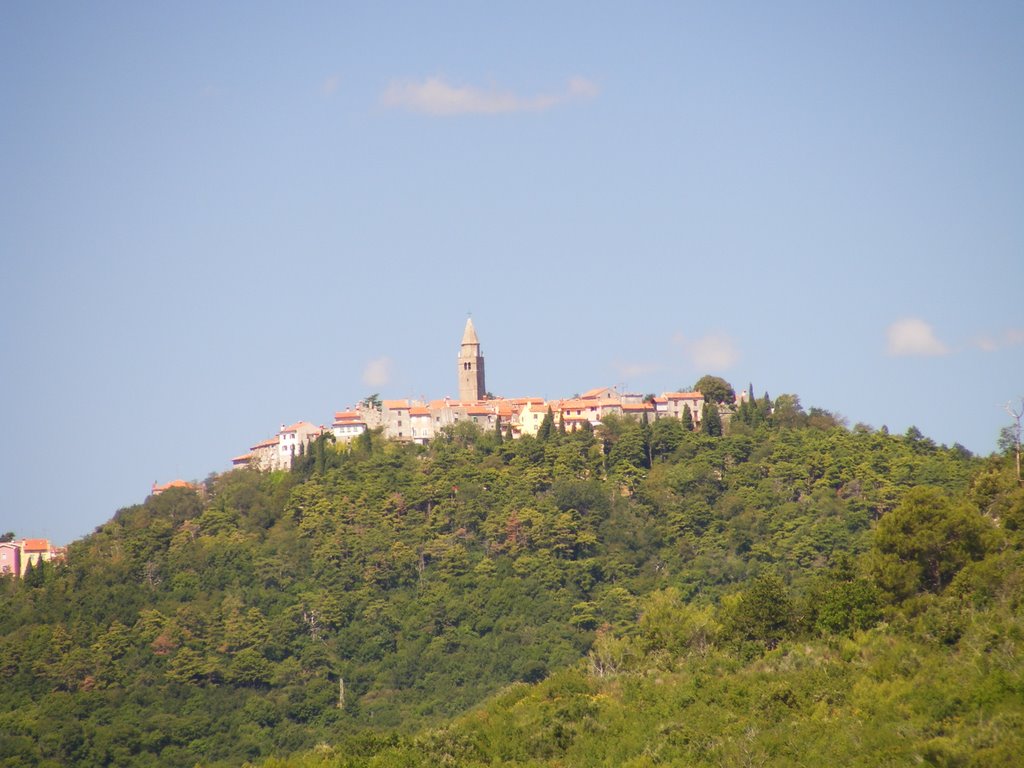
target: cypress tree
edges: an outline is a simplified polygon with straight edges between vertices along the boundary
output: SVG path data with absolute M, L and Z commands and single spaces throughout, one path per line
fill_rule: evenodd
M 500 415 L 497 415 L 495 422 L 495 435 L 497 444 L 501 445 L 503 442 L 503 434 Z
M 554 419 L 552 409 L 549 407 L 546 414 L 539 428 L 537 436 L 539 440 L 546 441 L 550 438 L 554 429 Z
M 713 403 L 706 403 L 704 407 L 702 422 L 702 429 L 704 433 L 710 436 L 722 436 L 722 424 L 717 405 Z
M 681 419 L 684 430 L 692 432 L 694 428 L 693 416 L 689 405 L 685 405 L 684 408 Z

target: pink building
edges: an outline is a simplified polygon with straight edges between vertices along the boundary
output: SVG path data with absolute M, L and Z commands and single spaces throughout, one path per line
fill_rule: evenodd
M 12 542 L 0 543 L 0 576 L 9 575 L 20 576 L 21 572 L 21 549 L 18 543 Z

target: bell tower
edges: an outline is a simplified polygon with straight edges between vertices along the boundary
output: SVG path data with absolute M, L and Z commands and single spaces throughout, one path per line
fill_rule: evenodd
M 484 370 L 484 359 L 480 351 L 480 344 L 471 318 L 467 318 L 458 358 L 459 401 L 468 402 L 480 400 L 486 393 Z

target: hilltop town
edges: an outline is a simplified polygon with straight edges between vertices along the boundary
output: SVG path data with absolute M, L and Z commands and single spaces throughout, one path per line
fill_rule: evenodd
M 368 430 L 380 429 L 385 438 L 425 445 L 447 427 L 462 422 L 474 423 L 484 430 L 500 429 L 505 437 L 515 439 L 526 435 L 537 436 L 549 411 L 554 423 L 566 431 L 593 428 L 610 415 L 653 420 L 670 418 L 686 421 L 687 417 L 695 430 L 701 427 L 705 404 L 702 392 L 666 392 L 653 397 L 635 393 L 621 392 L 615 387 L 599 387 L 569 398 L 549 400 L 539 397 L 495 397 L 489 395 L 486 387 L 484 357 L 472 318 L 467 318 L 457 358 L 458 399 L 445 398 L 430 400 L 368 398 L 345 410 L 336 412 L 331 428 L 305 421 L 282 426 L 276 434 L 251 446 L 249 452 L 232 459 L 233 468 L 250 467 L 266 470 L 290 468 L 294 457 L 321 434 L 330 432 L 338 443 L 349 442 Z M 747 391 L 737 396 L 740 402 L 748 398 Z
M 457 357 L 458 400 L 447 397 L 432 400 L 368 398 L 335 414 L 331 428 L 306 421 L 281 426 L 276 434 L 252 445 L 247 453 L 231 459 L 232 469 L 249 467 L 264 471 L 290 469 L 295 457 L 322 434 L 330 433 L 337 443 L 348 443 L 369 430 L 379 429 L 384 438 L 425 445 L 450 426 L 469 421 L 484 430 L 500 430 L 504 438 L 513 439 L 539 434 L 549 413 L 553 424 L 567 432 L 594 428 L 609 416 L 654 420 L 669 418 L 691 424 L 694 430 L 700 430 L 705 412 L 705 397 L 700 391 L 668 392 L 655 396 L 620 391 L 617 387 L 598 387 L 564 399 L 545 400 L 541 397 L 496 397 L 487 393 L 484 358 L 473 320 L 467 318 Z M 0 543 L 0 573 L 22 578 L 28 569 L 44 562 L 64 560 L 66 548 L 53 546 L 47 539 L 25 539 Z M 153 482 L 150 494 L 155 496 L 174 488 L 187 488 L 203 493 L 203 485 L 178 479 L 163 483 Z M 745 390 L 737 395 L 737 403 L 749 398 Z

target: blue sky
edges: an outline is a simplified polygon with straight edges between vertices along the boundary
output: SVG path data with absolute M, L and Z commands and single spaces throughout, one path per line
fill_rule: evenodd
M 850 420 L 901 432 L 912 424 L 937 441 L 989 453 L 1008 418 L 1001 406 L 1024 392 L 1024 5 L 1017 3 L 683 3 L 473 4 L 108 3 L 6 4 L 0 11 L 0 294 L 6 312 L 0 330 L 6 439 L 0 453 L 0 529 L 68 543 L 145 497 L 153 480 L 201 479 L 288 421 L 330 422 L 334 412 L 375 391 L 394 398 L 456 394 L 455 359 L 466 313 L 472 311 L 486 359 L 488 388 L 496 394 L 559 397 L 611 383 L 647 393 L 687 387 L 706 372 L 838 412 Z

